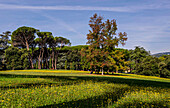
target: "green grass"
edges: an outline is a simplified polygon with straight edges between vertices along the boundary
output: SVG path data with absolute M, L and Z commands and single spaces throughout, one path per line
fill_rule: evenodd
M 141 108 L 139 107 L 146 108 L 168 108 L 170 107 L 169 100 L 170 94 L 163 90 L 155 91 L 154 92 L 152 88 L 152 91 L 147 90 L 143 90 L 132 92 L 127 93 L 124 97 L 122 97 L 112 106 L 111 107 L 119 108 L 130 107 L 134 107 Z
M 5 107 L 47 107 L 51 108 L 56 107 L 83 107 L 81 106 L 88 107 L 126 107 L 157 107 L 168 108 L 170 104 L 169 100 L 170 92 L 169 94 L 170 88 L 170 80 L 165 78 L 161 78 L 144 76 L 131 74 L 125 74 L 103 75 L 105 76 L 86 74 L 90 72 L 76 71 L 69 71 L 64 70 L 60 71 L 46 70 L 42 70 L 38 72 L 35 70 L 25 70 L 23 71 L 18 70 L 14 71 L 0 71 L 0 106 Z
M 18 88 L 20 89 L 12 89 L 6 90 L 1 92 L 2 96 L 3 104 L 2 102 L 1 106 L 10 107 L 35 107 L 49 105 L 58 106 L 58 104 L 69 102 L 72 102 L 71 105 L 73 104 L 77 104 L 77 102 L 73 102 L 71 101 L 85 100 L 90 98 L 99 96 L 104 95 L 108 95 L 114 92 L 115 95 L 118 96 L 117 94 L 121 91 L 119 90 L 126 91 L 128 87 L 127 85 L 122 85 L 110 84 L 104 85 L 106 84 L 99 82 L 101 83 L 86 82 L 82 82 L 79 84 L 74 85 L 57 86 L 53 85 L 49 86 L 33 87 L 32 87 L 28 89 Z M 98 106 L 104 106 L 100 103 L 97 103 Z M 108 97 L 102 97 L 104 98 L 99 98 L 104 100 L 104 99 Z M 80 103 L 82 104 L 86 104 L 88 105 L 90 103 Z M 92 104 L 89 106 L 93 106 Z

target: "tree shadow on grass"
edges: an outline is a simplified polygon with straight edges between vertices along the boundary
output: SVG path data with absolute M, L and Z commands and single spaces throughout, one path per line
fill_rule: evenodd
M 100 107 L 107 108 L 108 105 L 112 105 L 114 101 L 116 101 L 125 93 L 126 89 L 122 88 L 114 92 L 111 92 L 107 93 L 107 92 L 104 94 L 99 96 L 95 96 L 90 98 L 83 99 L 75 101 L 63 102 L 64 103 L 55 104 L 40 106 L 36 108 L 98 108 Z
M 106 77 L 108 76 L 103 77 L 91 76 L 89 77 L 78 77 L 78 79 L 85 80 L 90 80 L 94 81 L 101 82 L 105 81 L 109 83 L 122 84 L 126 84 L 130 86 L 136 86 L 151 87 L 157 87 L 166 88 L 170 88 L 170 82 L 166 82 L 156 81 L 149 80 L 135 79 L 124 78 L 114 77 Z
M 26 89 L 27 88 L 40 87 L 46 86 L 51 87 L 63 86 L 67 85 L 71 85 L 72 84 L 64 83 L 60 84 L 54 83 L 23 83 L 21 84 L 9 86 L 8 85 L 4 86 L 0 86 L 1 91 L 2 90 L 13 89 L 23 88 Z
M 2 77 L 11 78 L 44 78 L 63 81 L 69 81 L 67 80 L 72 81 L 88 81 L 101 82 L 105 81 L 109 83 L 122 84 L 126 84 L 130 86 L 134 86 L 147 87 L 157 87 L 166 88 L 170 88 L 170 82 L 165 82 L 149 80 L 136 79 L 124 78 L 118 77 L 100 76 L 92 76 L 94 75 L 90 76 L 91 75 L 87 76 L 73 76 L 75 75 L 71 76 L 59 76 L 45 75 L 47 76 L 39 75 L 20 75 L 4 74 L 0 74 Z
M 8 85 L 0 85 L 0 90 L 12 89 L 25 88 L 41 87 L 45 87 L 46 86 L 51 87 L 55 87 L 68 85 L 72 85 L 73 83 L 76 84 L 76 82 L 74 81 L 67 81 L 67 79 L 63 79 L 63 78 L 60 79 L 55 76 L 45 76 L 29 75 L 20 75 L 4 74 L 0 74 L 0 78 L 3 78 L 1 77 L 6 78 L 41 78 L 53 80 L 53 81 L 52 83 L 48 82 L 40 82 L 24 83 L 14 84 L 10 85 L 12 84 Z M 70 80 L 74 79 L 72 76 Z
M 102 107 L 106 107 L 108 104 L 107 99 L 102 99 L 102 97 L 104 97 L 104 95 L 102 96 L 96 97 L 85 99 L 84 99 L 76 101 L 64 102 L 65 103 L 54 104 L 42 106 L 36 107 L 39 108 L 93 108 Z M 108 97 L 106 97 L 105 95 L 106 98 L 110 98 Z

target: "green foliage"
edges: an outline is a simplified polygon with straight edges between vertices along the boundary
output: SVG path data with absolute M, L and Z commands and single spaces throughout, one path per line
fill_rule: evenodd
M 69 64 L 72 63 L 72 65 L 74 64 L 75 68 L 73 68 L 73 66 L 70 65 L 70 69 L 78 69 L 78 68 L 81 69 L 81 67 L 78 67 L 80 65 L 80 62 L 81 62 L 81 55 L 80 55 L 80 51 L 76 49 L 75 50 L 70 50 L 67 52 L 67 61 Z M 74 63 L 73 63 L 74 62 Z
M 129 57 L 131 61 L 130 66 L 131 70 L 136 70 L 132 72 L 135 73 L 133 72 L 138 73 L 142 72 L 143 68 L 140 68 L 144 65 L 141 65 L 142 61 L 145 57 L 149 55 L 149 51 L 148 53 L 143 47 L 136 46 L 134 50 L 130 50 L 130 57 Z
M 86 56 L 88 52 L 87 48 L 89 47 L 85 48 L 82 48 L 80 52 L 81 58 L 81 59 L 80 63 L 83 70 L 90 68 L 90 62 L 87 61 L 89 61 Z
M 61 49 L 64 50 L 75 50 L 80 51 L 82 48 L 87 49 L 89 45 L 78 45 L 76 46 L 65 46 Z
M 67 57 L 65 52 L 60 51 L 58 54 L 57 68 L 58 69 L 65 69 L 65 61 L 67 60 L 66 56 Z
M 166 78 L 170 77 L 170 56 L 164 56 L 164 61 L 160 62 L 158 66 L 159 68 L 160 76 L 163 77 L 168 77 Z
M 24 27 L 19 27 L 18 29 L 13 32 L 11 37 L 13 46 L 17 46 L 25 48 L 27 48 L 28 51 L 29 49 L 29 45 L 33 42 L 35 37 L 35 33 L 39 31 L 40 30 L 35 29 L 35 28 L 23 26 Z
M 140 64 L 143 59 L 144 58 L 149 55 L 149 51 L 148 53 L 143 47 L 136 46 L 135 49 L 136 50 L 131 50 L 130 53 L 131 51 L 130 58 L 131 60 L 135 61 L 136 66 L 139 62 Z
M 35 28 L 23 26 L 24 27 L 20 27 L 12 33 L 11 39 L 12 41 L 12 46 L 16 47 L 25 48 L 28 50 L 26 51 L 30 51 L 30 46 L 32 46 L 34 42 L 35 37 L 35 33 L 36 33 L 40 30 L 35 29 Z M 29 61 L 31 65 L 30 67 L 33 69 L 34 68 L 33 65 L 32 54 L 29 53 Z
M 147 57 L 143 59 L 141 65 L 140 63 L 138 70 L 140 67 L 141 71 L 139 71 L 140 74 L 152 76 L 159 76 L 159 72 L 158 63 L 160 62 L 158 58 L 150 56 L 147 56 Z M 138 71 L 137 69 L 136 71 Z
M 25 57 L 21 59 L 23 63 L 21 64 L 23 64 L 22 68 L 24 69 L 28 69 L 30 64 L 28 58 L 28 56 L 23 56 Z M 24 55 L 23 53 L 22 56 Z
M 143 47 L 136 47 L 135 50 L 131 50 L 130 53 L 131 51 L 130 57 L 131 61 L 130 65 L 131 64 L 132 73 L 143 74 L 141 75 L 155 76 L 166 77 L 170 77 L 170 71 L 169 67 L 170 61 L 170 56 L 164 56 L 158 57 L 160 58 L 154 57 L 149 55 L 149 51 L 148 53 Z
M 74 62 L 70 62 L 70 70 L 74 70 L 75 68 L 75 62 L 73 61 Z
M 8 70 L 9 69 L 13 69 L 11 70 L 20 69 L 26 69 L 28 68 L 30 64 L 28 58 L 28 53 L 26 49 L 21 49 L 14 47 L 9 47 L 9 48 L 5 50 L 5 62 Z
M 7 49 L 10 43 L 10 39 L 9 38 L 11 35 L 10 36 L 11 32 L 9 31 L 5 31 L 7 32 L 3 32 L 3 34 L 0 34 L 0 50 L 4 50 Z
M 126 50 L 119 50 L 115 49 L 114 51 L 110 52 L 110 55 L 112 55 L 107 58 L 109 58 L 109 62 L 108 65 L 110 62 L 110 68 L 112 65 L 112 68 L 113 66 L 117 73 L 119 71 L 117 70 L 122 70 L 123 71 L 128 70 L 128 67 L 129 61 L 125 61 L 126 57 L 125 56 L 127 52 L 123 52 Z
M 6 68 L 6 66 L 4 62 L 5 62 L 4 57 L 5 59 L 4 52 L 5 54 L 5 49 L 7 49 L 9 47 L 10 43 L 10 39 L 9 38 L 11 35 L 10 36 L 11 32 L 9 31 L 5 31 L 7 32 L 3 32 L 3 34 L 0 34 L 0 70 L 5 70 Z
M 64 37 L 57 37 L 57 42 L 60 43 L 58 44 L 59 46 L 61 48 L 61 47 L 64 47 L 65 45 L 71 45 L 71 43 L 70 40 L 67 39 L 67 38 L 64 38 Z M 59 44 L 60 44 L 60 45 Z

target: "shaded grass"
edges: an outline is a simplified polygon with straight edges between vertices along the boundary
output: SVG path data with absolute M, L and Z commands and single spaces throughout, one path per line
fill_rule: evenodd
M 166 82 L 170 82 L 170 79 L 166 78 L 162 78 L 153 76 L 146 76 L 142 75 L 130 74 L 121 73 L 117 73 L 101 76 L 101 74 L 88 74 L 91 72 L 87 71 L 83 71 L 71 70 L 39 70 L 35 69 L 37 70 L 20 70 L 4 71 L 0 71 L 0 74 L 11 74 L 26 75 L 42 75 L 47 76 L 45 75 L 52 76 L 96 76 L 100 77 L 98 76 L 105 77 L 112 77 L 116 78 L 114 77 L 129 79 L 133 79 L 148 80 L 157 81 Z
M 61 80 L 55 77 L 50 77 L 52 78 L 46 77 L 36 76 L 32 76 L 16 75 L 1 75 L 0 78 L 0 88 L 1 90 L 8 89 L 26 88 L 38 87 L 43 86 L 49 86 L 49 87 L 53 85 L 54 86 L 58 86 L 71 85 L 76 83 L 79 81 L 75 81 L 67 80 L 63 79 Z
M 73 74 L 63 74 L 47 75 L 42 74 L 36 75 L 22 75 L 12 74 L 14 75 L 8 74 L 1 74 L 1 78 L 3 75 L 3 77 L 12 78 L 35 78 L 54 79 L 52 80 L 58 79 L 62 81 L 62 82 L 65 81 L 77 81 L 81 80 L 90 81 L 88 80 L 100 82 L 107 81 L 109 83 L 126 84 L 128 84 L 130 86 L 135 86 L 152 87 L 156 87 L 169 88 L 170 86 L 170 81 L 168 80 L 164 80 L 162 79 L 158 81 L 159 80 L 154 80 L 150 79 L 152 80 L 147 79 L 147 80 L 135 78 L 133 79 L 134 78 L 118 77 L 103 76 L 99 75 L 101 76 L 97 75 L 99 76 L 93 75 L 86 75 L 85 73 L 84 77 L 81 73 L 81 75 Z

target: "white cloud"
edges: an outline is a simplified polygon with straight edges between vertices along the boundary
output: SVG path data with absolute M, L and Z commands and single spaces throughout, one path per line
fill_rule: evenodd
M 94 12 L 94 10 L 99 11 L 106 11 L 121 12 L 133 12 L 142 10 L 153 9 L 166 8 L 170 8 L 170 5 L 166 4 L 167 5 L 163 4 L 156 4 L 148 5 L 134 6 L 130 6 L 114 7 L 104 7 L 88 6 L 34 6 L 22 5 L 18 5 L 4 4 L 0 4 L 0 9 L 19 9 L 34 10 L 71 10 L 80 11 L 82 10 L 89 11 L 93 10 Z
M 104 11 L 108 11 L 123 12 L 127 12 L 132 11 L 125 7 L 126 8 L 122 7 L 101 7 L 85 6 L 31 6 L 17 5 L 1 4 L 0 5 L 0 9 L 26 9 L 31 10 L 29 9 L 34 10 L 95 10 Z

